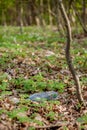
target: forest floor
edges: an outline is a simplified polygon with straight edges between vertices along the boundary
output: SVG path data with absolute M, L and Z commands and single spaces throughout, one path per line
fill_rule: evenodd
M 23 32 L 24 33 L 20 34 L 20 29 L 15 27 L 5 27 L 7 28 L 0 27 L 0 130 L 40 130 L 38 129 L 47 130 L 51 129 L 66 130 L 87 130 L 87 108 L 82 107 L 78 102 L 76 95 L 75 85 L 73 80 L 71 74 L 68 69 L 65 57 L 65 52 L 66 40 L 62 35 L 61 37 L 56 30 L 52 30 L 48 28 L 44 29 L 39 28 L 35 27 L 24 28 Z M 87 43 L 87 38 L 82 34 L 78 34 L 73 36 L 73 41 L 71 47 L 71 56 L 77 73 L 79 77 L 82 89 L 83 96 L 86 102 L 87 100 Z M 40 102 L 40 103 L 27 100 L 31 94 L 38 92 L 46 91 L 50 91 L 53 90 L 58 92 L 59 97 L 57 100 Z

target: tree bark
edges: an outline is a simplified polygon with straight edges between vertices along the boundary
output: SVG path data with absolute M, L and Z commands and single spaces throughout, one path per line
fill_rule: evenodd
M 65 9 L 63 5 L 62 0 L 58 0 L 60 8 L 61 13 L 64 20 L 67 32 L 67 43 L 65 53 L 66 51 L 66 58 L 69 69 L 72 75 L 75 82 L 76 88 L 77 100 L 78 98 L 79 103 L 84 105 L 85 107 L 85 103 L 82 96 L 81 88 L 78 76 L 77 75 L 73 66 L 70 54 L 70 45 L 72 41 L 72 37 L 70 23 L 67 15 Z

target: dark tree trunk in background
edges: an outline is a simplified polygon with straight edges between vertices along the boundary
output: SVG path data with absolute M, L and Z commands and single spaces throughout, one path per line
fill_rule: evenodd
M 46 23 L 52 26 L 52 25 L 56 25 L 56 21 L 59 21 L 59 27 L 60 25 L 62 30 L 62 27 L 64 31 L 64 24 L 63 20 L 59 14 L 60 14 L 60 11 L 57 10 L 59 9 L 55 7 L 58 6 L 54 3 L 58 0 L 13 0 L 11 1 L 9 0 L 9 3 L 7 0 L 7 6 L 5 0 L 1 0 L 0 3 L 0 23 L 3 25 L 15 25 L 20 26 L 25 25 L 23 26 L 33 25 L 37 25 L 42 26 L 46 25 Z M 78 4 L 76 11 L 77 10 L 81 9 L 80 10 L 80 12 L 78 11 L 78 13 L 80 17 L 81 20 L 79 20 L 82 27 L 83 27 L 84 31 L 85 32 L 86 32 L 84 28 L 86 27 L 87 23 L 87 12 L 86 14 L 87 6 L 87 0 L 81 0 L 81 3 L 80 1 L 72 0 L 63 0 L 65 6 L 67 11 L 66 11 L 69 17 L 69 19 L 71 22 L 73 17 L 75 19 L 73 23 L 74 28 L 75 23 L 78 23 L 76 18 L 74 14 L 73 16 L 73 8 L 71 8 L 73 2 L 75 6 L 76 5 Z M 57 17 L 55 17 L 57 14 L 58 18 L 59 19 L 54 19 Z M 3 15 L 1 14 L 4 13 Z M 55 11 L 56 9 L 56 13 Z
M 59 3 L 58 5 L 58 0 L 56 0 L 54 1 L 55 7 L 55 12 L 56 16 L 57 28 L 61 36 L 65 35 L 64 34 L 64 29 L 62 23 L 62 19 L 60 14 Z
M 83 4 L 82 9 L 82 18 L 84 26 L 86 27 L 86 0 L 82 0 L 82 6 Z
M 71 29 L 69 20 L 64 7 L 62 1 L 63 0 L 58 0 L 60 7 L 61 12 L 64 20 L 67 32 L 67 38 L 66 53 L 66 58 L 69 69 L 72 75 L 75 82 L 76 88 L 77 98 L 80 104 L 81 104 L 85 105 L 82 95 L 81 88 L 78 76 L 77 75 L 72 64 L 72 62 L 70 54 L 70 46 L 72 39 Z
M 40 16 L 39 10 L 37 5 L 36 0 L 33 0 L 31 3 L 32 7 L 32 11 L 33 23 L 34 21 L 36 25 L 39 26 L 42 24 L 42 20 Z
M 43 20 L 42 15 L 42 11 L 40 6 L 42 5 L 39 5 L 43 3 L 38 4 L 37 2 L 39 1 L 36 0 L 35 6 L 35 10 L 36 14 L 37 25 L 42 26 L 43 26 Z M 40 0 L 40 2 L 44 2 L 42 1 Z
M 7 26 L 6 20 L 6 16 L 3 8 L 2 13 L 2 25 Z
M 42 26 L 46 26 L 45 20 L 43 19 L 44 11 L 44 5 L 43 0 L 40 0 L 40 11 L 39 9 L 42 21 Z
M 30 6 L 29 4 L 30 10 L 30 16 L 32 24 L 36 24 L 36 19 L 35 18 L 36 14 L 34 8 L 34 4 L 32 0 L 29 2 Z
M 48 9 L 49 15 L 48 13 L 49 17 L 49 25 L 52 26 L 53 25 L 52 16 L 50 12 L 51 12 L 51 7 L 50 0 L 46 1 L 48 2 Z
M 68 17 L 70 17 L 70 11 L 72 4 L 74 0 L 69 0 L 68 3 Z
M 20 23 L 20 32 L 22 35 L 23 31 L 23 8 L 22 1 L 20 1 L 20 15 L 19 13 L 20 17 L 19 15 Z

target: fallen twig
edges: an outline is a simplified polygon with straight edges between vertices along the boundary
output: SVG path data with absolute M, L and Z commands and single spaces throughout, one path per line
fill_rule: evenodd
M 59 122 L 57 122 L 57 123 L 53 125 L 43 126 L 36 126 L 33 128 L 38 129 L 47 129 L 45 130 L 49 129 L 52 129 L 53 128 L 57 129 L 61 127 L 65 126 L 69 124 L 69 122 L 63 122 L 65 123 Z

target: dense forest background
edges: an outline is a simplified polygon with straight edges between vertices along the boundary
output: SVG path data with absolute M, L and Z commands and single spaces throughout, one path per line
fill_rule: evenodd
M 0 0 L 0 130 L 53 130 L 87 130 L 87 0 Z
M 62 19 L 59 8 L 58 0 L 0 0 L 0 25 L 12 25 L 16 26 L 20 25 L 20 26 L 37 25 L 41 26 L 50 25 L 57 25 L 58 29 L 63 29 L 64 27 L 63 19 Z M 87 19 L 86 15 L 87 11 L 87 1 L 85 0 L 63 0 L 63 3 L 66 9 L 67 14 L 68 14 L 71 25 L 77 27 L 79 23 L 80 24 L 81 24 L 84 29 L 87 23 Z M 77 22 L 78 21 L 80 22 Z

